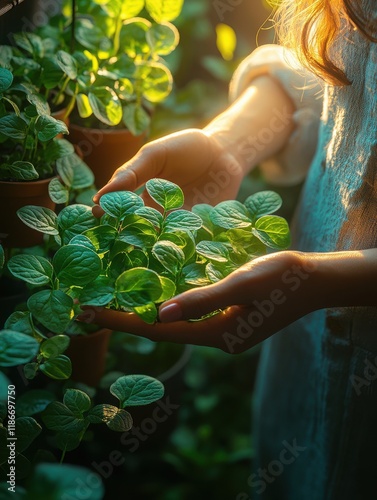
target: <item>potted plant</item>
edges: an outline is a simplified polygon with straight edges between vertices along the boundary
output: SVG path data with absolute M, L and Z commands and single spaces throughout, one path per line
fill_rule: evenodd
M 163 57 L 173 52 L 179 41 L 178 31 L 171 22 L 178 16 L 182 8 L 183 0 L 168 4 L 159 0 L 140 0 L 130 3 L 115 1 L 96 2 L 89 0 L 79 2 L 77 11 L 70 0 L 65 2 L 61 15 L 54 17 L 48 25 L 38 31 L 38 35 L 43 39 L 59 40 L 59 45 L 65 49 L 57 52 L 58 64 L 65 75 L 59 84 L 58 94 L 60 99 L 64 95 L 68 102 L 67 114 L 70 114 L 70 140 L 79 146 L 86 161 L 95 173 L 96 184 L 99 188 L 109 179 L 116 168 L 134 155 L 144 142 L 150 123 L 153 105 L 164 100 L 171 93 L 173 77 Z M 144 6 L 148 17 L 139 17 Z
M 69 133 L 66 124 L 52 116 L 49 104 L 36 87 L 27 79 L 15 76 L 8 69 L 0 67 L 0 138 L 1 144 L 0 163 L 0 194 L 2 215 L 0 231 L 4 245 L 8 248 L 33 246 L 41 243 L 43 235 L 31 231 L 22 224 L 16 215 L 17 210 L 26 204 L 34 204 L 53 209 L 56 203 L 69 203 L 74 193 L 83 199 L 83 190 L 93 186 L 94 177 L 87 166 L 75 153 L 73 145 L 60 136 Z M 63 183 L 54 177 L 58 174 Z M 89 194 L 93 194 L 93 188 Z

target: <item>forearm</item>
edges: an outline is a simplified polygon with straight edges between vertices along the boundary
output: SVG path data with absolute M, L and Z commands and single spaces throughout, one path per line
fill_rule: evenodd
M 334 307 L 361 306 L 377 306 L 377 248 L 360 251 L 349 251 L 326 253 L 304 253 L 300 254 L 302 272 L 307 292 L 307 296 L 312 302 L 315 309 Z
M 272 76 L 258 76 L 236 101 L 225 111 L 209 123 L 204 129 L 205 134 L 217 140 L 219 144 L 237 159 L 245 174 L 262 161 L 277 153 L 287 142 L 294 128 L 292 116 L 295 110 L 293 102 L 278 82 Z

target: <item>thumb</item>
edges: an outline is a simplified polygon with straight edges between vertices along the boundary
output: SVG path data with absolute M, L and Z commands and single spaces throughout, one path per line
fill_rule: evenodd
M 159 318 L 162 323 L 167 323 L 182 320 L 197 319 L 207 314 L 232 305 L 238 305 L 237 295 L 237 289 L 235 280 L 229 280 L 226 278 L 216 283 L 203 287 L 186 291 L 163 303 L 159 309 Z
M 109 192 L 125 190 L 133 191 L 145 184 L 147 180 L 153 177 L 157 177 L 159 172 L 162 168 L 163 164 L 163 149 L 151 143 L 142 147 L 136 155 L 115 171 L 108 183 L 97 192 L 93 198 L 94 203 L 98 203 L 101 196 Z

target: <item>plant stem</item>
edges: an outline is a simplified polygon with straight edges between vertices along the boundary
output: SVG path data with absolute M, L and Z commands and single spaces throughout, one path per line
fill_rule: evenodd
M 61 463 L 59 464 L 63 463 L 65 456 L 66 452 L 66 448 L 65 448 L 62 453 L 61 458 L 59 463 Z
M 114 51 L 113 55 L 115 56 L 118 54 L 120 46 L 120 33 L 122 26 L 122 22 L 121 13 L 120 11 L 116 21 L 116 26 L 114 36 Z

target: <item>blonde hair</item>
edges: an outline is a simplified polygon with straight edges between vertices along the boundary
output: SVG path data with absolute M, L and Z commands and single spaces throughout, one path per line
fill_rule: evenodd
M 326 81 L 335 85 L 347 85 L 351 83 L 344 72 L 334 61 L 334 55 L 330 53 L 334 43 L 343 30 L 351 25 L 361 33 L 364 37 L 373 42 L 377 42 L 377 38 L 373 34 L 377 34 L 376 21 L 371 25 L 360 10 L 359 1 L 347 0 L 280 0 L 277 10 L 277 29 L 280 41 L 284 45 L 294 50 L 301 63 L 308 67 Z

